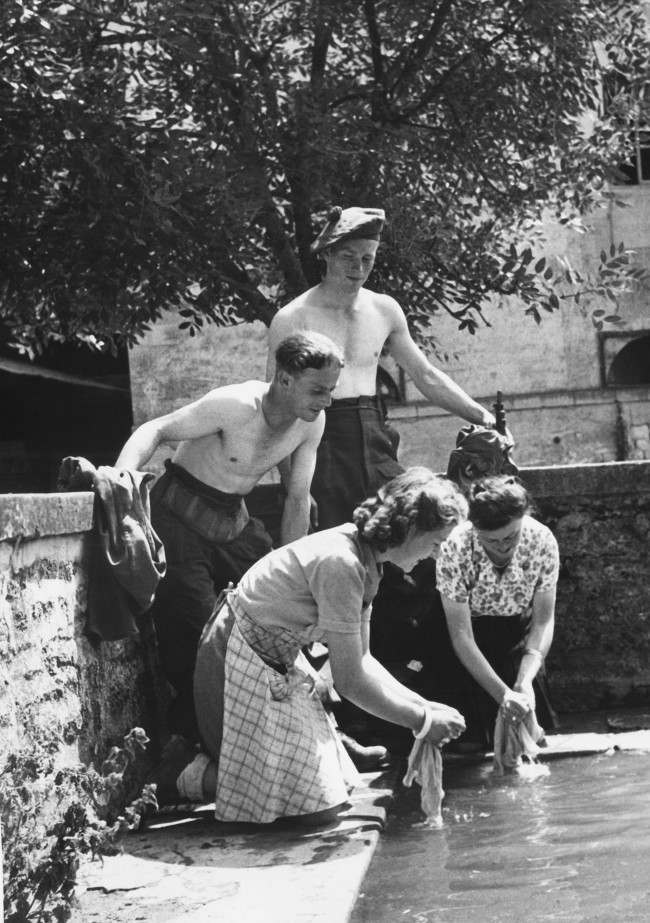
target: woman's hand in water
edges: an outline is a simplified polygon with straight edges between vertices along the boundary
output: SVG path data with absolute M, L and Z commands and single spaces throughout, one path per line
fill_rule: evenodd
M 425 708 L 433 713 L 431 727 L 425 739 L 436 745 L 441 746 L 458 737 L 465 731 L 466 727 L 465 721 L 461 713 L 454 708 L 437 702 L 427 702 Z
M 531 711 L 532 705 L 527 694 L 521 691 L 517 691 L 507 688 L 504 694 L 501 702 L 500 709 L 506 720 L 516 725 Z

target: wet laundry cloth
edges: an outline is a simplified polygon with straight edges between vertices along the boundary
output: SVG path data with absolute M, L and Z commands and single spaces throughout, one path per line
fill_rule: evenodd
M 165 676 L 176 692 L 168 716 L 170 731 L 192 740 L 199 740 L 193 698 L 193 678 L 197 650 L 202 630 L 213 612 L 219 593 L 230 583 L 235 584 L 252 565 L 271 550 L 272 542 L 261 521 L 249 516 L 244 497 L 215 489 L 195 478 L 181 466 L 168 460 L 165 464 L 166 470 L 151 489 L 151 508 L 152 524 L 164 544 L 167 562 L 167 574 L 158 589 L 152 609 L 161 663 Z
M 514 724 L 507 719 L 502 708 L 500 708 L 495 722 L 493 767 L 496 774 L 501 775 L 518 769 L 524 762 L 535 763 L 540 749 L 539 743 L 544 737 L 544 732 L 538 723 L 535 712 L 531 710 L 522 721 Z
M 344 803 L 352 787 L 359 782 L 357 773 L 315 691 L 313 678 L 301 650 L 300 633 L 277 626 L 262 626 L 251 619 L 241 605 L 236 590 L 228 593 L 226 602 L 216 610 L 205 629 L 198 652 L 195 685 L 196 710 L 204 748 L 218 767 L 214 817 L 220 820 L 267 823 L 279 818 L 315 813 Z
M 374 395 L 334 400 L 325 412 L 325 429 L 318 449 L 316 466 L 310 492 L 318 505 L 318 529 L 323 530 L 352 520 L 354 509 L 368 497 L 374 495 L 381 486 L 404 470 L 397 460 L 399 435 L 387 422 L 380 397 Z
M 95 468 L 86 458 L 68 457 L 62 461 L 57 486 L 70 490 L 93 489 L 95 494 L 94 519 L 94 539 L 90 570 L 86 631 L 94 640 L 111 641 L 139 634 L 136 618 L 150 608 L 158 585 L 166 570 L 165 554 L 162 543 L 151 524 L 147 483 L 154 478 L 151 474 L 106 466 Z
M 403 779 L 403 783 L 406 787 L 410 787 L 414 781 L 420 784 L 421 790 L 421 808 L 425 816 L 425 822 L 429 827 L 442 827 L 442 803 L 444 796 L 444 791 L 442 785 L 442 756 L 440 747 L 424 739 L 416 739 L 410 753 L 406 772 Z

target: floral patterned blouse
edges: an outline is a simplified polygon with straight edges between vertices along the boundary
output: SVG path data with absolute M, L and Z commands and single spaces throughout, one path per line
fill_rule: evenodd
M 436 564 L 437 587 L 442 596 L 458 602 L 469 602 L 472 617 L 490 616 L 507 617 L 531 615 L 533 598 L 536 592 L 553 589 L 557 583 L 559 567 L 559 554 L 556 540 L 548 528 L 529 516 L 524 516 L 520 539 L 511 560 L 505 569 L 498 569 L 489 558 L 470 521 L 456 527 L 441 547 Z

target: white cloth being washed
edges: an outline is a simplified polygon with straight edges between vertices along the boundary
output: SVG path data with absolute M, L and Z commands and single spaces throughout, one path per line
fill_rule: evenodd
M 494 733 L 494 758 L 493 769 L 496 774 L 501 775 L 515 771 L 531 777 L 548 774 L 548 767 L 539 764 L 536 759 L 540 749 L 539 742 L 544 736 L 544 731 L 538 723 L 535 713 L 532 709 L 525 718 L 516 725 L 508 721 L 501 707 L 497 714 Z
M 425 816 L 425 825 L 432 827 L 442 827 L 442 816 L 441 811 L 444 794 L 442 786 L 442 757 L 440 748 L 432 743 L 424 739 L 416 739 L 410 753 L 406 772 L 403 779 L 403 783 L 406 787 L 410 787 L 414 780 L 421 786 L 421 808 Z

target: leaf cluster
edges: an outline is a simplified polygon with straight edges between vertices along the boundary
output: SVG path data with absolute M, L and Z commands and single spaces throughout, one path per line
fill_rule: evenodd
M 126 735 L 122 747 L 114 747 L 99 770 L 83 765 L 57 770 L 54 757 L 57 741 L 40 738 L 24 751 L 10 755 L 0 774 L 0 818 L 2 822 L 4 890 L 4 919 L 9 923 L 60 923 L 70 918 L 80 860 L 84 856 L 96 857 L 116 852 L 119 833 L 129 829 L 137 829 L 149 806 L 156 807 L 154 787 L 146 784 L 133 801 L 134 767 L 149 741 L 143 729 L 135 728 Z M 54 812 L 58 820 L 46 820 Z
M 8 0 L 0 12 L 0 250 L 0 301 L 5 335 L 33 354 L 51 339 L 76 339 L 94 345 L 136 341 L 167 306 L 180 310 L 183 328 L 193 333 L 204 323 L 230 324 L 255 318 L 268 322 L 279 305 L 319 279 L 320 267 L 308 248 L 330 203 L 383 206 L 391 219 L 373 281 L 404 304 L 415 332 L 423 335 L 436 311 L 446 310 L 473 333 L 490 298 L 508 292 L 539 312 L 553 305 L 544 274 L 521 268 L 521 254 L 540 245 L 538 221 L 546 213 L 571 226 L 607 199 L 607 179 L 629 155 L 636 100 L 647 75 L 649 56 L 641 3 L 625 0 L 419 0 L 403 5 L 377 0 L 122 0 L 118 1 Z M 613 74 L 620 89 L 615 106 L 603 107 L 602 82 Z M 619 264 L 617 278 L 629 284 L 636 280 Z

